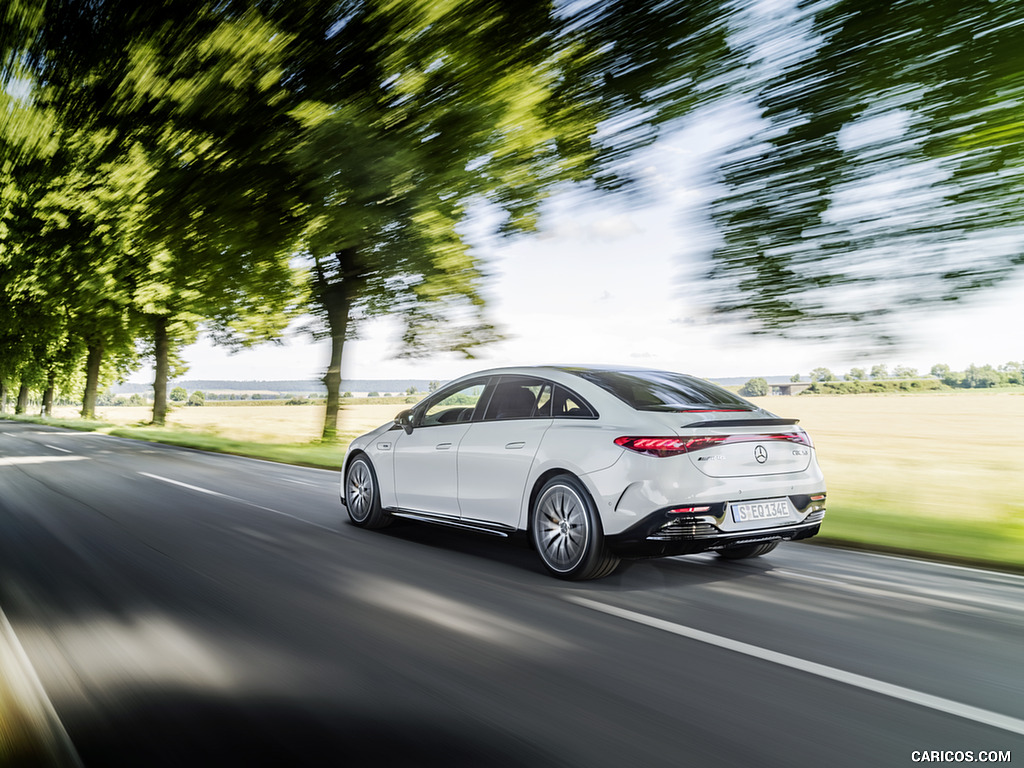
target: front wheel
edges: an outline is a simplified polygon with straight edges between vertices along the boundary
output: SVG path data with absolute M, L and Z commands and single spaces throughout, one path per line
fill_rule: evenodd
M 778 541 L 767 542 L 723 549 L 718 551 L 718 555 L 724 559 L 735 560 L 757 557 L 768 553 L 775 549 L 780 542 Z
M 603 529 L 590 496 L 579 481 L 568 475 L 559 475 L 548 481 L 539 492 L 531 511 L 531 539 L 545 567 L 556 577 L 569 580 L 582 580 L 600 578 L 612 574 L 620 560 L 608 551 L 604 539 Z
M 365 455 L 359 455 L 350 462 L 346 472 L 344 488 L 347 512 L 352 522 L 357 526 L 373 529 L 386 527 L 395 519 L 381 507 L 376 475 L 371 463 Z

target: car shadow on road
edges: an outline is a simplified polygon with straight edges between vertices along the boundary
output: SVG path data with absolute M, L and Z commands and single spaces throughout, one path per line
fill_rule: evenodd
M 626 591 L 692 584 L 701 584 L 759 577 L 774 569 L 770 556 L 740 561 L 723 559 L 712 553 L 684 556 L 623 560 L 613 574 L 600 580 L 574 583 L 601 591 Z M 545 579 L 554 579 L 544 568 L 525 535 L 521 534 L 507 539 L 454 529 L 402 520 L 373 534 L 404 541 L 503 564 Z

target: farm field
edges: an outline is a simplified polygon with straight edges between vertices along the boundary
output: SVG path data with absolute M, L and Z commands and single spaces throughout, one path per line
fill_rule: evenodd
M 178 407 L 168 413 L 167 428 L 207 433 L 244 441 L 275 443 L 307 443 L 320 438 L 323 426 L 325 407 L 318 405 L 233 405 L 229 407 L 211 405 L 200 407 Z M 394 418 L 397 413 L 412 405 L 402 404 L 364 404 L 343 407 L 339 427 L 341 434 L 353 437 L 370 430 Z M 122 426 L 145 424 L 152 418 L 152 407 L 97 407 L 97 418 L 102 421 Z M 71 419 L 79 415 L 76 407 L 59 407 L 54 409 L 56 418 Z
M 812 435 L 828 483 L 829 513 L 822 537 L 856 545 L 940 553 L 946 557 L 1014 564 L 1024 571 L 1024 407 L 1024 392 L 1002 392 L 764 397 L 755 402 L 780 416 L 797 418 Z M 170 414 L 167 428 L 180 436 L 170 441 L 191 444 L 187 435 L 253 443 L 304 444 L 293 449 L 315 451 L 308 463 L 338 466 L 347 440 L 388 421 L 409 405 L 403 402 L 345 405 L 340 424 L 343 446 L 308 446 L 319 437 L 324 411 L 323 406 L 253 406 L 177 408 Z M 151 416 L 147 408 L 98 408 L 101 420 L 120 425 L 139 425 Z M 141 438 L 161 440 L 157 430 L 138 430 Z M 55 415 L 67 418 L 75 415 L 72 408 Z M 253 452 L 228 446 L 220 449 Z

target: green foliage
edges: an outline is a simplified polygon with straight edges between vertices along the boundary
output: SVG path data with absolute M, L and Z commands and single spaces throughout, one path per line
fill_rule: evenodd
M 968 368 L 963 375 L 960 386 L 967 388 L 987 388 L 994 387 L 1007 382 L 1005 377 L 1003 376 L 990 365 L 976 366 L 972 364 Z
M 172 389 L 169 395 L 169 400 L 179 403 L 185 402 L 188 398 L 188 391 L 183 387 L 177 386 Z
M 1005 376 L 1007 384 L 1020 385 L 1024 384 L 1024 363 L 1011 361 L 999 367 L 1000 374 Z
M 187 406 L 205 406 L 205 396 L 203 392 L 199 391 L 194 391 L 189 397 L 187 401 Z
M 756 377 L 746 382 L 739 392 L 742 396 L 752 397 L 765 396 L 769 394 L 770 390 L 768 383 L 764 378 Z
M 944 379 L 948 378 L 951 372 L 950 366 L 945 364 L 938 364 L 931 366 L 930 375 L 940 379 Z
M 849 373 L 844 376 L 844 379 L 851 381 L 858 381 L 866 379 L 868 375 L 866 371 L 862 368 L 856 367 L 851 369 Z
M 373 398 L 377 397 L 381 397 L 379 393 L 375 391 L 368 393 L 367 397 Z
M 800 382 L 801 378 L 801 374 L 798 373 L 793 375 L 790 378 L 790 382 L 795 383 Z
M 412 395 L 417 394 L 418 390 L 416 386 L 411 386 L 405 390 L 407 395 Z
M 898 393 L 931 392 L 941 392 L 950 390 L 949 386 L 933 378 L 926 379 L 909 379 L 834 381 L 816 381 L 800 394 L 875 394 Z
M 813 369 L 810 373 L 810 378 L 811 382 L 829 382 L 834 380 L 834 374 L 827 368 L 820 367 Z
M 872 366 L 870 374 L 872 380 L 883 380 L 889 378 L 888 370 L 886 366 L 881 364 Z
M 737 53 L 746 60 L 735 89 L 747 95 L 761 119 L 749 139 L 731 144 L 721 169 L 722 193 L 712 206 L 724 242 L 713 253 L 713 301 L 718 310 L 752 322 L 760 329 L 800 338 L 833 336 L 839 324 L 847 335 L 862 335 L 862 348 L 891 345 L 901 334 L 893 316 L 901 311 L 941 306 L 1008 279 L 1023 263 L 1018 240 L 1024 159 L 1024 125 L 1019 108 L 1024 92 L 1024 64 L 1020 54 L 1024 6 L 1016 0 L 968 0 L 940 7 L 932 0 L 907 0 L 898 3 L 839 0 L 822 3 L 792 3 L 782 10 L 748 2 L 735 21 Z
M 901 379 L 914 378 L 918 377 L 918 373 L 916 369 L 898 364 L 894 369 L 892 373 L 893 378 Z

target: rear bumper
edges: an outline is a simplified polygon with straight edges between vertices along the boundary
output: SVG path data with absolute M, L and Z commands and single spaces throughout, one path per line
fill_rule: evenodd
M 637 558 L 692 554 L 772 541 L 798 540 L 812 537 L 818 533 L 825 514 L 824 501 L 813 503 L 808 495 L 789 496 L 800 517 L 800 522 L 735 531 L 722 530 L 721 524 L 726 513 L 727 503 L 712 504 L 707 512 L 696 514 L 679 514 L 670 512 L 668 508 L 656 511 L 621 533 L 605 537 L 607 546 L 620 557 Z

